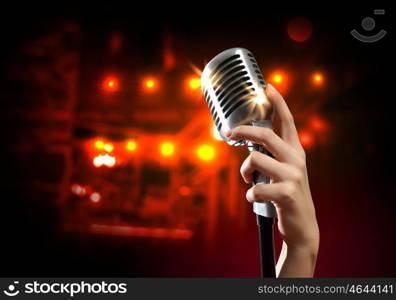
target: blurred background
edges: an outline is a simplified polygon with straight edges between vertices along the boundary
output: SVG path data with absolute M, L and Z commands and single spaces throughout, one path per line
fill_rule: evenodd
M 295 117 L 301 142 L 306 150 L 311 186 L 321 232 L 321 243 L 316 273 L 320 277 L 396 276 L 396 259 L 395 225 L 392 218 L 396 207 L 392 186 L 394 182 L 391 147 L 391 95 L 390 50 L 392 31 L 376 43 L 362 43 L 350 35 L 352 28 L 367 36 L 384 29 L 390 32 L 388 14 L 374 16 L 372 8 L 354 10 L 252 9 L 246 14 L 231 7 L 206 11 L 193 5 L 174 8 L 157 6 L 129 9 L 114 6 L 77 9 L 70 4 L 62 8 L 45 7 L 4 8 L 0 24 L 2 41 L 0 87 L 2 133 L 1 226 L 1 276 L 56 276 L 255 277 L 260 275 L 257 230 L 251 206 L 244 198 L 247 187 L 240 178 L 239 166 L 247 154 L 246 148 L 232 147 L 219 140 L 200 90 L 200 72 L 208 61 L 222 50 L 233 47 L 245 47 L 253 52 L 266 79 L 283 94 Z M 361 27 L 363 17 L 373 17 L 377 24 L 370 32 Z M 281 242 L 277 236 L 277 252 Z

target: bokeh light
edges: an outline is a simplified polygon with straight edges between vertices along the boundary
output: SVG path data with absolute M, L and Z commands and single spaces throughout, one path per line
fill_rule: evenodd
M 204 161 L 209 161 L 214 159 L 215 155 L 215 150 L 213 146 L 209 145 L 200 145 L 197 150 L 197 154 L 200 159 Z
M 287 90 L 289 83 L 289 78 L 286 72 L 285 72 L 281 70 L 277 70 L 273 72 L 272 72 L 268 78 L 268 82 L 272 84 L 280 93 L 285 93 Z
M 90 198 L 91 202 L 96 203 L 100 202 L 102 197 L 101 197 L 100 193 L 96 192 L 93 192 L 90 196 Z
M 173 155 L 175 151 L 175 145 L 173 143 L 169 142 L 163 142 L 160 147 L 160 151 L 163 156 L 168 157 Z
M 190 89 L 194 90 L 198 90 L 199 89 L 201 85 L 201 81 L 199 77 L 191 77 L 193 78 L 189 78 L 188 82 L 188 86 L 189 84 Z
M 132 152 L 136 151 L 137 147 L 137 142 L 133 140 L 129 140 L 131 141 L 127 141 L 126 145 L 126 149 L 131 152 Z
M 99 167 L 103 166 L 112 167 L 116 164 L 116 159 L 115 157 L 108 154 L 104 154 L 106 155 L 99 155 L 93 158 L 93 164 L 95 167 Z
M 151 92 L 156 92 L 159 88 L 159 82 L 156 78 L 152 77 L 148 77 L 144 79 L 142 83 L 143 89 L 146 92 L 153 93 Z
M 106 77 L 103 83 L 103 89 L 107 92 L 115 92 L 119 90 L 119 80 L 114 76 L 109 76 L 107 77 Z
M 315 86 L 321 86 L 323 84 L 324 80 L 323 74 L 318 72 L 317 72 L 313 74 L 312 74 L 311 78 L 312 82 Z
M 313 134 L 309 131 L 308 130 L 304 130 L 299 132 L 299 138 L 302 146 L 307 149 L 312 147 L 314 144 L 314 138 Z
M 307 18 L 301 17 L 296 17 L 292 19 L 288 22 L 287 31 L 288 35 L 293 41 L 298 42 L 302 42 L 306 41 L 311 37 L 313 30 L 312 24 L 311 23 Z

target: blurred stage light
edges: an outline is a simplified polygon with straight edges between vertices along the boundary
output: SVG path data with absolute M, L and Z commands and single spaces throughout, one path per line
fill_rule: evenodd
M 143 81 L 143 89 L 147 92 L 151 93 L 157 91 L 158 89 L 159 84 L 157 79 L 156 79 L 152 77 L 148 77 L 150 78 L 145 78 Z
M 107 77 L 106 77 L 103 83 L 103 89 L 108 92 L 114 92 L 118 90 L 119 88 L 119 82 L 117 78 L 113 76 L 109 76 Z
M 188 83 L 188 84 L 190 88 L 190 89 L 195 90 L 199 89 L 201 85 L 201 82 L 199 77 L 191 77 L 193 78 L 189 78 Z
M 91 202 L 96 203 L 100 202 L 101 198 L 101 195 L 97 192 L 93 192 L 90 196 L 90 198 Z
M 220 134 L 217 129 L 217 128 L 215 124 L 213 124 L 212 129 L 212 134 L 214 139 L 221 141 L 223 140 Z
M 213 146 L 207 145 L 200 145 L 197 150 L 197 154 L 200 159 L 204 161 L 209 161 L 214 159 L 215 155 L 215 150 Z
M 283 71 L 274 71 L 269 77 L 268 81 L 273 85 L 274 85 L 277 90 L 281 93 L 285 93 L 288 86 L 288 78 L 287 74 Z
M 311 36 L 313 31 L 311 22 L 306 18 L 302 17 L 295 17 L 289 21 L 287 28 L 287 32 L 290 38 L 294 41 L 299 42 L 303 42 L 308 40 Z
M 95 143 L 95 148 L 99 150 L 103 150 L 105 145 L 104 141 L 102 140 L 96 140 Z
M 324 131 L 328 129 L 328 125 L 326 121 L 317 116 L 315 116 L 310 119 L 309 124 L 312 129 L 316 131 Z
M 93 164 L 95 167 L 99 167 L 103 166 L 112 167 L 114 166 L 116 162 L 116 158 L 115 157 L 108 154 L 104 154 L 106 155 L 99 155 L 93 158 Z
M 105 151 L 110 153 L 111 152 L 115 149 L 114 148 L 113 144 L 109 143 L 106 143 L 103 147 L 103 148 Z
M 82 197 L 86 195 L 86 188 L 78 184 L 73 184 L 71 187 L 71 192 L 76 195 Z
M 173 155 L 175 150 L 175 147 L 173 143 L 169 142 L 163 142 L 160 147 L 160 151 L 162 155 L 168 157 Z
M 319 73 L 314 73 L 312 76 L 312 80 L 313 84 L 317 86 L 321 86 L 323 83 L 324 77 L 323 79 L 323 74 Z
M 299 138 L 302 146 L 307 149 L 313 146 L 314 142 L 314 137 L 312 133 L 306 130 L 304 130 L 299 132 Z
M 126 149 L 131 152 L 133 152 L 137 149 L 137 145 L 136 141 L 130 140 L 131 141 L 127 141 L 126 145 Z
M 179 194 L 182 196 L 189 196 L 191 193 L 191 188 L 187 186 L 181 186 L 179 189 Z

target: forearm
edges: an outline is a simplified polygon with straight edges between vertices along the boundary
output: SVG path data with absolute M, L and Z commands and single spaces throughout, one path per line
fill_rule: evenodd
M 283 242 L 281 253 L 277 263 L 276 269 L 277 277 L 313 277 L 314 272 L 316 263 L 317 254 L 318 250 L 317 247 L 309 247 L 291 248 L 287 246 L 287 243 Z

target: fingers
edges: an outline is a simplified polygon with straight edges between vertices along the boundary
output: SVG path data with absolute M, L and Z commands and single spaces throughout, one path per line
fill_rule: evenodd
M 285 164 L 281 163 L 265 154 L 256 151 L 252 151 L 242 164 L 240 172 L 243 178 L 246 183 L 251 183 L 253 180 L 253 173 L 256 171 L 260 173 L 270 177 L 274 182 L 278 181 L 288 179 L 290 174 L 289 168 Z
M 267 202 L 271 201 L 277 204 L 281 204 L 288 199 L 293 196 L 294 191 L 291 185 L 289 185 L 286 183 L 277 183 L 273 184 L 259 184 L 252 187 L 246 192 L 246 197 L 249 202 Z
M 294 146 L 301 146 L 299 140 L 297 131 L 292 114 L 289 109 L 283 97 L 271 84 L 267 84 L 266 91 L 267 96 L 270 101 L 273 105 L 275 109 L 276 113 L 280 120 L 281 124 L 281 135 L 284 140 L 288 143 Z
M 292 162 L 295 157 L 294 153 L 294 149 L 279 137 L 272 129 L 260 127 L 252 126 L 242 125 L 233 129 L 228 137 L 233 140 L 247 140 L 259 144 L 263 144 L 267 150 L 273 154 L 279 161 L 284 162 Z

